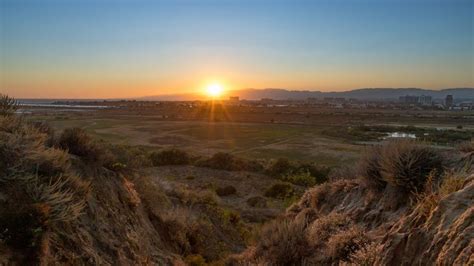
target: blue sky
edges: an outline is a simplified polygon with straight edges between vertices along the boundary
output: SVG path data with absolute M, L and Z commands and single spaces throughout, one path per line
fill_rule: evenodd
M 122 97 L 193 91 L 202 88 L 206 83 L 217 80 L 230 89 L 248 87 L 262 88 L 275 87 L 294 89 L 343 90 L 364 87 L 416 87 L 437 88 L 474 86 L 473 75 L 474 64 L 473 1 L 449 0 L 399 0 L 359 1 L 355 0 L 309 1 L 233 1 L 229 0 L 213 1 L 124 1 L 100 0 L 94 1 L 0 0 L 0 91 L 20 96 L 43 97 Z

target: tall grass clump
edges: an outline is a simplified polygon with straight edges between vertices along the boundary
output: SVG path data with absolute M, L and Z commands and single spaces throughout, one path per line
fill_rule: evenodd
M 380 189 L 384 188 L 387 184 L 398 189 L 402 192 L 416 192 L 422 190 L 426 182 L 429 175 L 432 174 L 437 178 L 443 171 L 443 159 L 439 152 L 434 149 L 409 140 L 399 140 L 386 143 L 382 146 L 372 148 L 360 162 L 361 176 L 369 183 Z
M 305 221 L 293 221 L 286 219 L 276 220 L 264 226 L 259 236 L 259 241 L 255 249 L 255 259 L 264 259 L 262 260 L 272 262 L 273 265 L 301 265 L 305 258 L 311 255 L 313 251 L 305 235 L 306 229 L 306 225 Z

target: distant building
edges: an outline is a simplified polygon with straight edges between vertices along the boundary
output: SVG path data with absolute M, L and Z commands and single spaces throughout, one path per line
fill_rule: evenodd
M 425 106 L 429 106 L 432 105 L 432 98 L 431 96 L 421 95 L 418 100 L 418 103 Z
M 399 98 L 399 102 L 405 104 L 418 104 L 419 100 L 419 97 L 417 96 L 413 96 L 408 95 L 404 96 L 400 96 Z
M 229 99 L 229 101 L 234 102 L 238 102 L 240 100 L 238 96 L 230 96 Z
M 445 107 L 448 109 L 452 107 L 454 102 L 453 96 L 451 95 L 447 95 L 445 99 Z

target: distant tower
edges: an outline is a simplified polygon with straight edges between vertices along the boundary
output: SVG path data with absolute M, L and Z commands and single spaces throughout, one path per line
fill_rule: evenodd
M 445 99 L 445 105 L 447 109 L 448 109 L 453 106 L 453 96 L 451 95 L 447 95 Z

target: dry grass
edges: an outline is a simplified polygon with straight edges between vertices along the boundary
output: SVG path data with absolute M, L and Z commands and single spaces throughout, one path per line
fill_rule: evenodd
M 355 252 L 368 245 L 370 241 L 363 230 L 357 226 L 353 226 L 346 230 L 336 232 L 335 234 L 331 236 L 327 243 L 327 254 L 333 261 L 342 262 L 340 261 L 347 262 L 351 261 L 351 257 Z
M 462 173 L 446 172 L 443 177 L 441 182 L 437 181 L 430 175 L 427 180 L 424 191 L 421 193 L 416 194 L 416 203 L 413 211 L 415 215 L 415 224 L 421 224 L 428 219 L 437 206 L 440 200 L 461 189 L 465 186 L 467 173 Z
M 8 96 L 9 95 L 0 94 L 0 116 L 9 116 L 14 115 L 19 106 L 19 103 L 15 99 Z
M 297 265 L 302 263 L 306 257 L 310 256 L 311 252 L 310 246 L 305 235 L 306 225 L 304 222 L 298 222 L 285 219 L 283 220 L 276 220 L 263 227 L 258 239 L 260 239 L 255 249 L 254 259 L 258 260 L 261 259 L 268 262 L 272 262 L 273 265 Z
M 308 233 L 308 240 L 314 247 L 318 247 L 323 245 L 327 241 L 331 235 L 340 230 L 346 227 L 350 221 L 346 215 L 342 214 L 334 213 L 330 214 L 322 217 L 316 220 L 309 226 Z
M 347 265 L 351 265 L 370 266 L 375 265 L 375 263 L 377 259 L 381 254 L 383 246 L 377 243 L 371 243 L 367 245 L 362 247 L 358 250 L 351 254 L 350 257 L 349 263 L 347 263 Z

